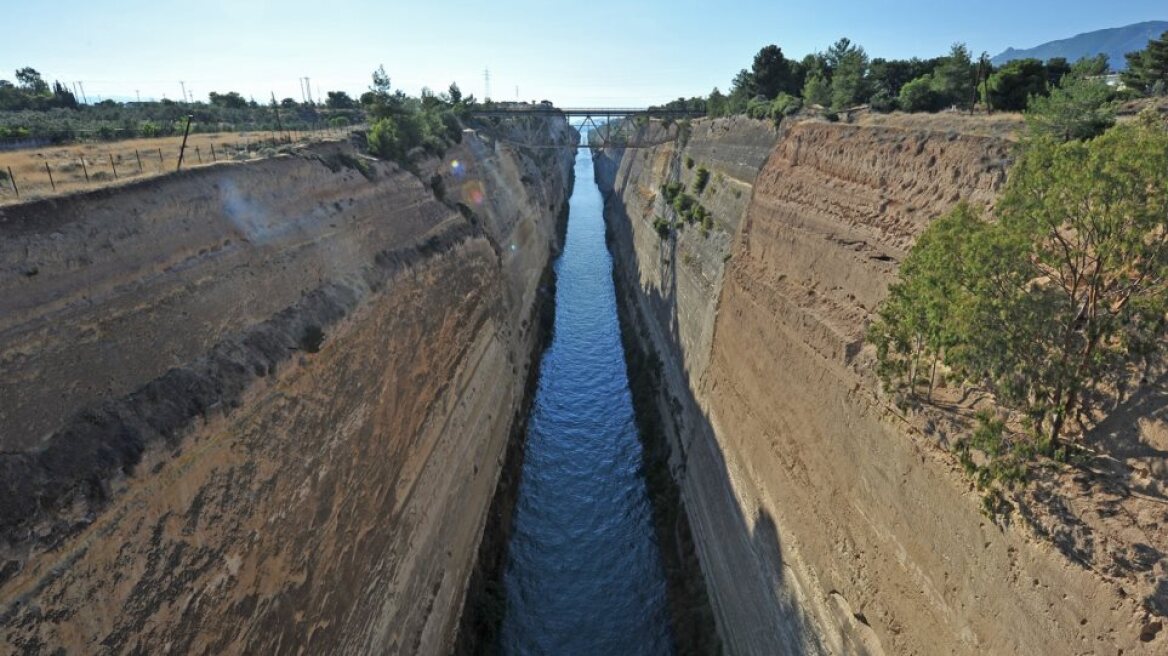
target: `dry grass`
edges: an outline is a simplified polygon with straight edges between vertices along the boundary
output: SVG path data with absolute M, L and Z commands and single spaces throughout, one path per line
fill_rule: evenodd
M 182 136 L 69 145 L 0 152 L 0 205 L 71 193 L 149 177 L 176 170 Z M 270 155 L 274 148 L 282 144 L 276 132 L 256 132 L 193 134 L 188 139 L 182 168 L 211 165 L 216 162 L 247 160 Z M 345 132 L 331 130 L 315 132 L 291 132 L 292 141 L 300 142 L 340 138 Z M 15 179 L 16 190 L 7 178 L 9 169 Z M 46 169 L 46 163 L 52 175 L 52 184 Z
M 907 113 L 897 112 L 886 114 L 865 112 L 856 116 L 855 123 L 861 125 L 887 127 L 916 131 L 954 133 L 965 135 L 999 138 L 1014 140 L 1024 127 L 1022 113 L 1000 112 L 988 115 L 983 113 L 969 114 L 957 112 L 923 113 Z

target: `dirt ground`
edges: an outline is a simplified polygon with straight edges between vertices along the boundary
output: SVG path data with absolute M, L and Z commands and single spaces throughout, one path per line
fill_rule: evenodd
M 150 177 L 176 170 L 182 136 L 172 136 L 121 141 L 75 144 L 0 152 L 0 205 L 47 197 L 116 184 L 126 180 Z M 350 132 L 349 128 L 315 131 L 292 131 L 283 135 L 272 131 L 193 134 L 189 136 L 183 162 L 183 169 L 225 161 L 238 161 L 267 156 L 287 138 L 294 143 L 342 138 Z

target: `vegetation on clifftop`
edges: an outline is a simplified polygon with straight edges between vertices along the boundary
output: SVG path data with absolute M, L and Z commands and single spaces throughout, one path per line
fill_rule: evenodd
M 1109 86 L 1103 79 L 1111 67 L 1105 55 L 1080 59 L 1077 63 L 1058 56 L 1045 61 L 1021 58 L 995 68 L 986 52 L 975 59 L 967 45 L 957 42 L 946 55 L 927 59 L 912 58 L 903 60 L 870 58 L 863 47 L 843 37 L 822 52 L 811 53 L 800 59 L 788 59 L 778 45 L 767 45 L 757 52 L 749 69 L 741 69 L 734 77 L 728 94 L 716 88 L 706 97 L 679 98 L 666 104 L 664 108 L 703 111 L 712 117 L 745 114 L 753 118 L 779 120 L 806 107 L 818 107 L 833 116 L 835 112 L 866 105 L 874 111 L 935 112 L 950 108 L 969 110 L 976 105 L 995 111 L 1021 111 L 1066 87 L 1071 80 L 1081 86 L 1088 85 L 1101 102 L 1168 93 L 1168 32 L 1141 51 L 1128 54 L 1122 87 Z
M 980 414 L 976 431 L 956 444 L 962 460 L 981 486 L 997 496 L 995 481 L 1008 486 L 1025 479 L 1028 466 L 1040 457 L 1066 459 L 1081 447 L 1080 439 L 1163 352 L 1168 330 L 1168 127 L 1150 111 L 1133 123 L 1119 125 L 1092 139 L 1063 141 L 1060 134 L 1041 127 L 1032 131 L 991 216 L 963 204 L 930 225 L 911 250 L 868 336 L 877 349 L 879 372 L 887 386 L 907 402 L 930 400 L 939 381 L 952 381 L 989 392 L 999 410 Z

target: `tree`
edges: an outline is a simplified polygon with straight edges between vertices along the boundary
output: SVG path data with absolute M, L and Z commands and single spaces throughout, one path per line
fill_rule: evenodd
M 1072 68 L 1067 59 L 1063 57 L 1056 57 L 1048 59 L 1045 65 L 1047 85 L 1051 87 L 1058 85 L 1064 76 L 1071 73 Z
M 327 91 L 326 107 L 333 109 L 352 109 L 356 108 L 356 103 L 345 91 Z
M 74 109 L 78 108 L 78 104 L 74 94 L 65 87 L 58 81 L 54 81 L 53 88 L 53 98 L 52 102 L 53 106 Z
M 931 74 L 937 65 L 939 59 L 923 60 L 916 58 L 905 60 L 888 60 L 877 57 L 870 62 L 868 80 L 874 93 L 883 90 L 892 98 L 897 97 L 905 84 L 917 78 L 927 74 Z
M 1047 137 L 1030 139 L 1012 170 L 992 221 L 963 205 L 930 226 L 910 252 L 868 336 L 876 346 L 880 373 L 888 381 L 902 381 L 913 396 L 924 372 L 938 362 L 962 379 L 986 387 L 1002 407 L 1022 412 L 1034 434 L 1027 448 L 1050 456 L 1067 435 L 1073 420 L 1082 428 L 1098 417 L 1139 360 L 1151 358 L 1164 351 L 1168 292 L 1168 131 L 1160 120 L 1149 115 L 1132 124 L 1119 125 L 1093 140 L 1064 142 Z
M 754 93 L 773 100 L 780 92 L 797 93 L 799 89 L 795 82 L 791 62 L 784 57 L 781 48 L 773 44 L 764 47 L 755 55 L 751 71 L 751 77 L 753 81 Z
M 1036 422 L 1047 427 L 1052 441 L 1060 438 L 1067 421 L 1077 412 L 1086 392 L 1101 392 L 1100 383 L 1115 383 L 1123 374 L 1133 347 L 1140 351 L 1160 347 L 1168 303 L 1168 158 L 1168 132 L 1153 119 L 1117 127 L 1090 141 L 1035 140 L 1015 168 L 998 210 L 1003 229 L 1026 235 L 1034 244 L 1031 259 L 1041 281 L 1029 294 L 1040 298 L 1043 313 L 1040 337 L 1049 338 L 1046 372 L 1038 378 L 1029 395 L 1038 404 Z
M 990 76 L 987 82 L 988 95 L 986 99 L 995 110 L 1020 111 L 1025 110 L 1030 97 L 1036 95 L 1045 95 L 1047 91 L 1048 70 L 1040 60 L 1031 58 L 1013 60 L 1004 65 Z
M 297 107 L 299 103 L 290 97 L 286 97 L 281 100 L 279 104 L 281 108 L 289 109 L 293 109 Z
M 728 113 L 735 114 L 744 112 L 749 101 L 755 97 L 756 93 L 756 86 L 752 72 L 742 68 L 735 76 L 730 87 L 730 92 L 728 100 Z
M 16 71 L 15 76 L 20 87 L 25 91 L 34 95 L 44 95 L 48 93 L 49 89 L 48 85 L 38 71 L 30 67 L 24 67 Z
M 803 89 L 802 96 L 806 105 L 818 105 L 826 107 L 830 105 L 832 101 L 832 89 L 830 83 L 819 73 L 814 73 L 808 76 Z
M 1025 117 L 1029 133 L 1035 136 L 1066 140 L 1079 140 L 1092 138 L 1102 133 L 1115 123 L 1115 111 L 1112 101 L 1112 90 L 1099 79 L 1088 79 L 1071 75 L 1063 78 L 1062 85 L 1052 90 L 1049 96 L 1031 96 Z
M 911 81 L 902 87 L 898 99 L 898 104 L 903 111 L 912 112 L 932 112 L 937 111 L 945 105 L 945 99 L 935 89 L 932 74 L 926 74 Z
M 208 97 L 211 105 L 215 106 L 235 109 L 246 108 L 248 105 L 248 101 L 237 92 L 229 92 L 225 94 L 221 94 L 216 92 L 210 92 Z M 293 106 L 296 104 L 293 100 Z
M 707 113 L 712 117 L 728 116 L 728 99 L 716 86 L 708 96 L 707 103 Z
M 450 103 L 456 105 L 462 102 L 463 98 L 463 95 L 457 83 L 452 82 L 448 88 L 448 94 Z
M 1159 39 L 1151 39 L 1144 50 L 1126 54 L 1127 64 L 1127 69 L 1122 75 L 1123 84 L 1144 94 L 1151 94 L 1156 88 L 1163 89 L 1168 86 L 1168 32 L 1164 32 Z
M 385 70 L 383 65 L 380 65 L 372 74 L 372 85 L 370 90 L 376 94 L 381 95 L 388 96 L 391 89 L 391 82 L 389 77 Z
M 1093 57 L 1085 57 L 1081 58 L 1074 63 L 1071 68 L 1071 74 L 1080 77 L 1090 77 L 1106 75 L 1110 69 L 1108 55 L 1101 53 Z
M 953 105 L 963 109 L 971 109 L 974 98 L 975 73 L 969 49 L 962 43 L 955 43 L 952 47 L 948 56 L 942 59 L 933 75 L 934 87 L 946 106 Z
M 865 102 L 870 95 L 866 77 L 868 66 L 868 58 L 862 47 L 852 45 L 845 39 L 841 39 L 837 46 L 844 42 L 848 44 L 839 51 L 834 62 L 831 84 L 831 107 L 836 110 L 848 108 Z

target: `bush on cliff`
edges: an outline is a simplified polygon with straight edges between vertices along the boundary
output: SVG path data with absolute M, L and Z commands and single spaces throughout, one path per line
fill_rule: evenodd
M 1168 130 L 1160 119 L 1147 114 L 1134 124 L 1119 125 L 1091 141 L 1067 141 L 1042 135 L 1030 139 L 991 218 L 964 204 L 928 227 L 902 264 L 900 281 L 893 285 L 868 335 L 877 348 L 878 370 L 888 386 L 911 399 L 931 396 L 938 373 L 988 391 L 1011 419 L 1000 443 L 975 440 L 984 447 L 988 480 L 1018 480 L 1012 460 L 1063 456 L 1079 448 L 1078 439 L 1121 397 L 1123 388 L 1164 351 L 1168 322 Z
M 1058 87 L 1052 90 L 1049 96 L 1032 96 L 1029 101 L 1029 108 L 1025 115 L 1028 130 L 1032 135 L 1063 140 L 1091 138 L 1101 134 L 1115 123 L 1115 109 L 1112 100 L 1112 90 L 1102 81 L 1074 76 L 1066 76 Z
M 361 101 L 373 122 L 366 140 L 370 153 L 405 164 L 411 152 L 419 147 L 432 154 L 441 155 L 445 148 L 460 141 L 462 127 L 458 116 L 466 111 L 466 104 L 474 99 L 465 99 L 458 93 L 458 100 L 447 94 L 437 96 L 425 88 L 420 98 L 409 97 L 400 90 L 392 91 L 389 77 L 382 66 L 372 74 L 373 84 L 368 92 L 362 95 Z M 457 91 L 457 85 L 451 85 L 452 92 Z

